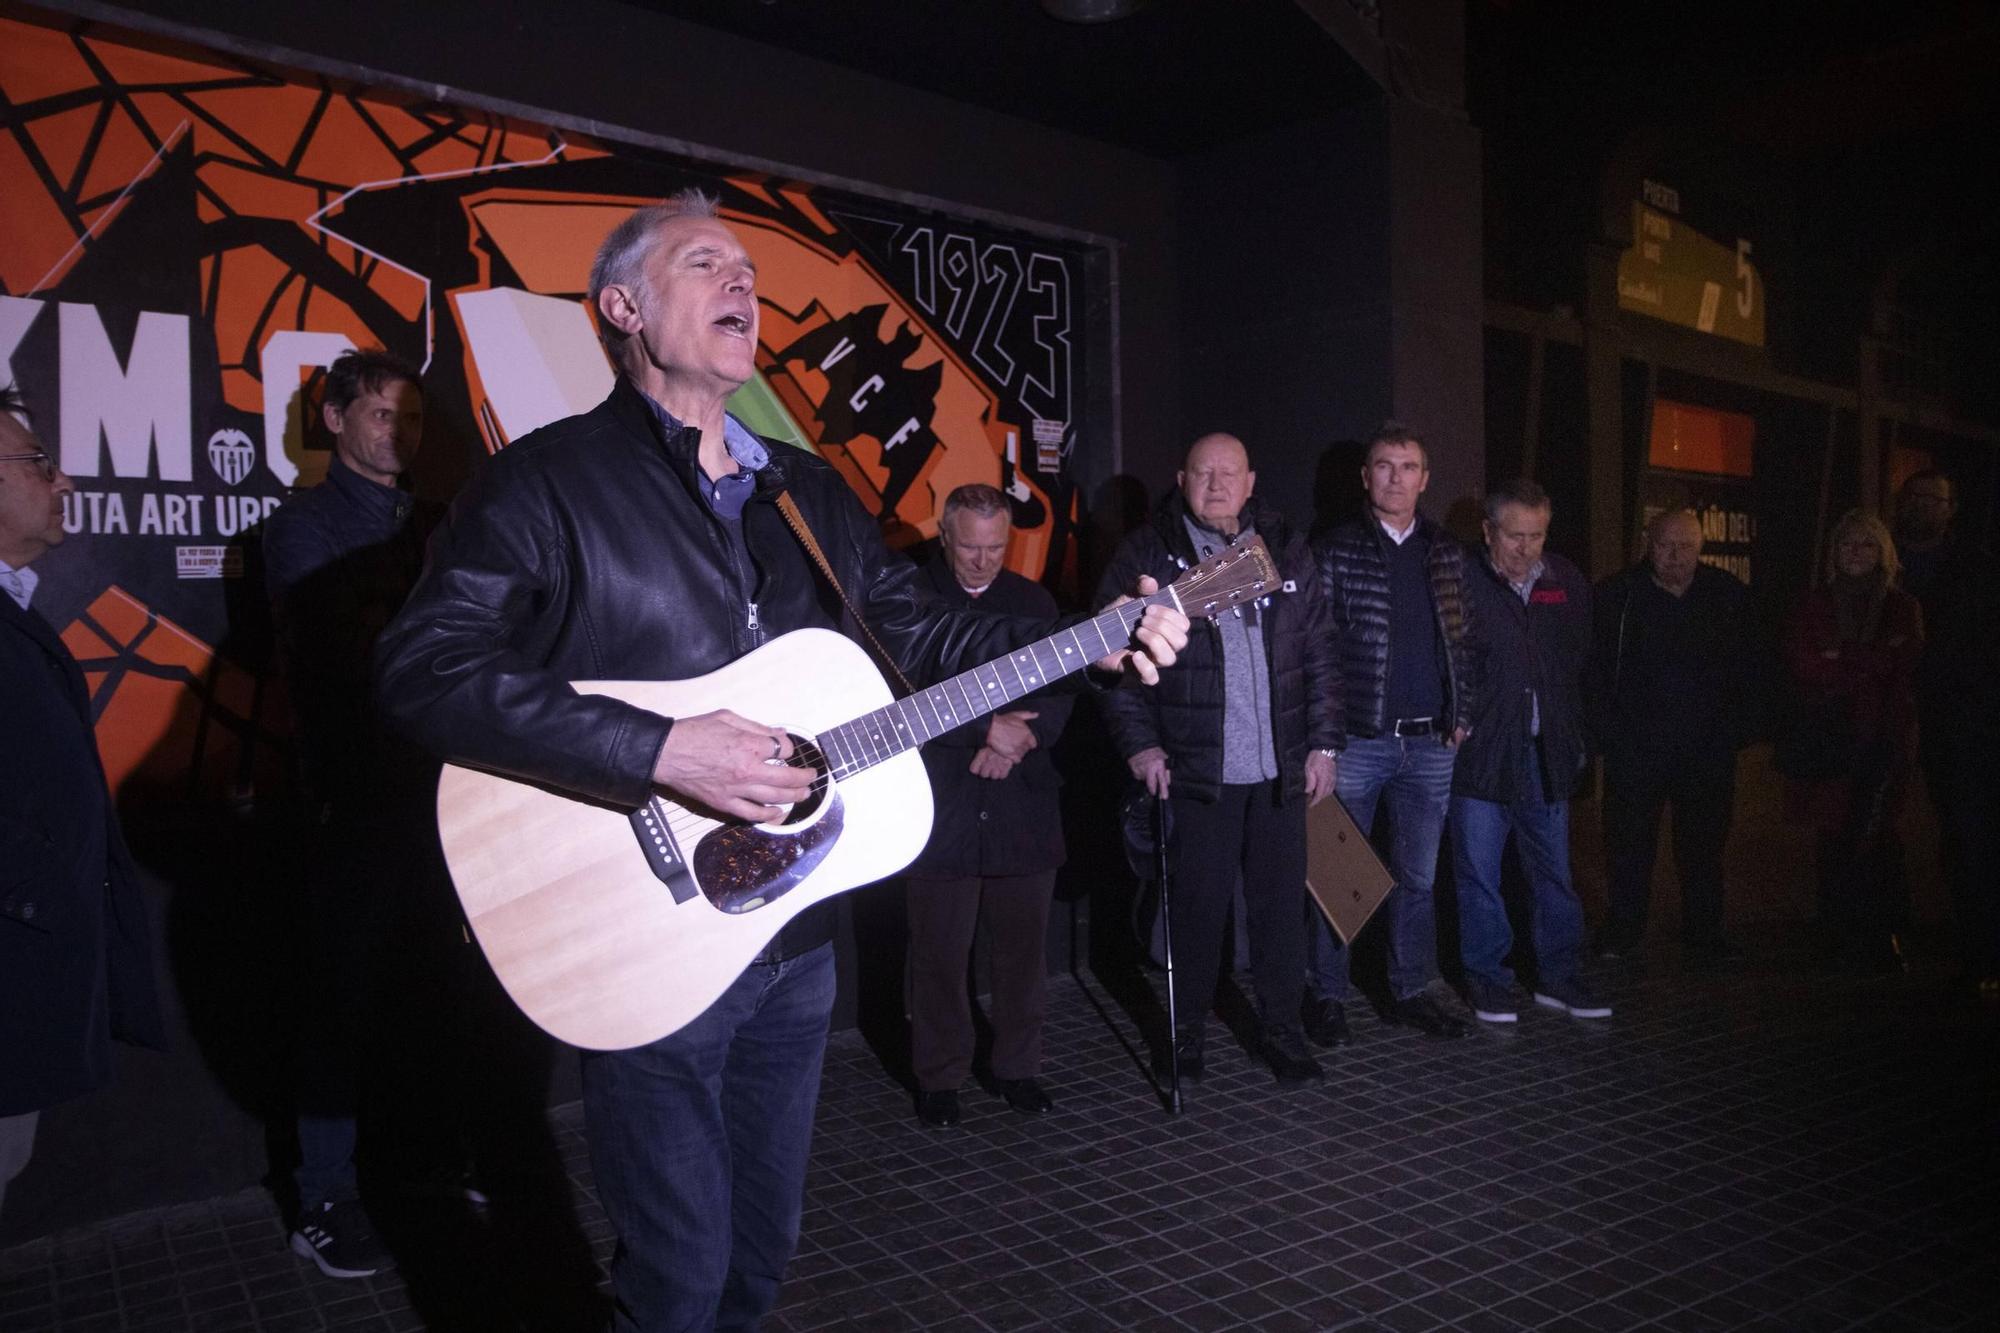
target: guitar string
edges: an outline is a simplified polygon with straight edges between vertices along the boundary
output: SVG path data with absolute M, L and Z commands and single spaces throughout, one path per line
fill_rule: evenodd
M 897 720 L 887 729 L 896 739 L 884 743 L 879 732 L 865 731 L 863 736 L 879 745 L 892 746 L 891 755 L 862 755 L 870 764 L 911 748 L 897 733 L 930 732 L 923 740 L 932 739 L 942 731 L 933 731 L 920 714 L 908 709 L 910 699 L 921 699 L 931 706 L 933 720 L 938 723 L 944 722 L 937 710 L 938 697 L 942 697 L 955 719 L 959 711 L 944 693 L 946 686 L 957 686 L 963 710 L 970 721 L 995 711 L 993 705 L 975 704 L 964 683 L 966 676 L 979 684 L 978 672 L 985 669 L 992 678 L 988 691 L 997 687 L 1004 703 L 1028 694 L 1035 685 L 1049 683 L 1050 678 L 1033 655 L 1033 650 L 1041 645 L 1037 642 L 1019 650 L 1037 670 L 1037 680 L 1032 684 L 1022 675 L 1014 653 L 1006 654 L 1004 658 L 1021 688 L 1019 694 L 1012 693 L 998 675 L 996 667 L 999 660 L 960 673 L 870 714 L 834 728 L 834 732 L 845 732 L 851 727 L 882 715 L 886 717 L 893 713 Z M 795 748 L 795 759 L 803 757 L 817 772 L 806 793 L 808 798 L 822 795 L 834 778 L 834 770 L 842 765 L 830 762 L 822 748 L 812 741 L 801 741 Z M 677 837 L 686 837 L 690 831 L 715 822 L 655 796 L 652 803 Z M 1142 599 L 1124 608 L 1100 615 L 1066 630 L 1076 648 L 1084 647 L 1077 633 L 1086 623 L 1108 650 L 1110 642 L 1098 622 L 1107 613 L 1123 622 L 1123 611 L 1142 608 L 1153 599 Z M 676 822 L 673 811 L 679 811 L 687 817 Z M 847 736 L 850 748 L 861 749 L 854 745 L 855 737 Z M 909 724 L 913 718 L 916 724 L 914 730 Z M 1046 643 L 1057 636 L 1048 636 Z
M 699 815 L 656 794 L 648 801 L 677 839 L 685 839 L 692 833 L 706 832 L 706 826 L 718 825 L 718 822 Z M 794 760 L 803 757 L 809 766 L 818 771 L 806 794 L 810 797 L 816 797 L 825 791 L 831 781 L 830 766 L 816 744 L 808 739 L 795 744 Z M 676 813 L 684 817 L 677 820 Z
M 1070 672 L 1051 678 L 1033 652 L 1045 643 L 1053 646 L 1056 636 L 1052 635 L 1004 657 L 1021 687 L 1020 695 L 1010 692 L 996 670 L 999 659 L 957 674 L 874 712 L 830 729 L 861 762 L 832 762 L 815 740 L 800 740 L 795 746 L 793 764 L 802 757 L 816 771 L 805 798 L 817 798 L 825 792 L 842 766 L 849 768 L 848 776 L 913 747 L 907 737 L 922 731 L 918 745 L 956 726 L 959 709 L 952 706 L 945 687 L 956 685 L 968 723 L 995 710 L 998 705 L 986 704 L 984 693 L 977 705 L 963 682 L 968 678 L 980 685 L 978 672 L 985 669 L 992 678 L 987 690 L 999 689 L 1002 702 L 1010 702 Z M 648 802 L 677 840 L 687 840 L 719 824 L 655 794 Z M 1125 613 L 1142 610 L 1157 599 L 1157 595 L 1129 603 L 1066 629 L 1074 650 L 1086 650 L 1077 632 L 1087 625 L 1108 652 L 1111 642 L 1100 623 L 1108 615 L 1127 629 Z M 893 716 L 894 720 L 888 730 L 894 739 L 884 743 L 879 732 L 865 730 L 856 736 L 851 730 L 855 726 Z M 1025 655 L 1038 674 L 1033 684 L 1023 677 L 1016 656 Z M 912 699 L 921 699 L 931 707 L 932 724 L 909 706 Z M 889 748 L 889 754 L 877 755 L 870 752 L 875 746 L 856 744 L 864 739 Z M 947 726 L 937 706 L 941 698 L 953 721 Z M 1056 660 L 1060 667 L 1063 652 L 1057 651 Z M 1162 593 L 1177 593 L 1177 589 L 1166 589 Z

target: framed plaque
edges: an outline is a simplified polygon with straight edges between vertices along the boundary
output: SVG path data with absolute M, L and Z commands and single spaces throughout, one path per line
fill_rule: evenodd
M 1393 887 L 1394 880 L 1365 835 L 1353 821 L 1337 798 L 1323 800 L 1307 812 L 1307 890 L 1345 945 L 1352 942 Z

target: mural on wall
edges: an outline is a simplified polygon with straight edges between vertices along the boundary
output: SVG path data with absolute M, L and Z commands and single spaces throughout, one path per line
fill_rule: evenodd
M 594 248 L 628 210 L 690 184 L 713 190 L 759 266 L 760 374 L 732 404 L 756 429 L 827 456 L 897 543 L 934 536 L 943 495 L 967 481 L 1001 487 L 1020 531 L 1008 562 L 1037 579 L 1070 559 L 1079 509 L 1070 463 L 1078 447 L 1087 252 L 986 223 L 711 166 L 459 108 L 347 87 L 220 54 L 161 49 L 89 24 L 59 29 L 0 18 L 0 378 L 22 385 L 38 431 L 74 481 L 63 549 L 43 560 L 37 603 L 86 668 L 112 782 L 178 797 L 248 794 L 278 777 L 288 717 L 269 659 L 256 534 L 291 488 L 317 482 L 329 457 L 315 408 L 319 371 L 348 346 L 381 346 L 425 368 L 428 449 L 496 450 L 538 426 L 597 404 L 613 382 L 583 295 Z

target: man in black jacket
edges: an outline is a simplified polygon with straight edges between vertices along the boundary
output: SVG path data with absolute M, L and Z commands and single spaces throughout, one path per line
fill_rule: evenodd
M 1514 943 L 1501 893 L 1502 861 L 1511 834 L 1529 884 L 1536 1003 L 1583 1018 L 1608 1018 L 1612 1009 L 1587 990 L 1578 976 L 1585 924 L 1570 871 L 1568 796 L 1587 760 L 1582 684 L 1591 646 L 1590 587 L 1570 561 L 1544 549 L 1552 507 L 1542 487 L 1523 477 L 1489 492 L 1485 500 L 1484 551 L 1467 575 L 1467 595 L 1473 610 L 1481 705 L 1455 763 L 1450 813 L 1462 954 L 1469 1003 L 1476 1017 L 1489 1024 L 1518 1022 L 1513 973 L 1504 961 Z
M 1700 562 L 1703 529 L 1691 510 L 1664 510 L 1648 524 L 1646 559 L 1600 584 L 1594 599 L 1595 639 L 1591 691 L 1596 736 L 1604 757 L 1603 813 L 1609 870 L 1610 918 L 1599 941 L 1600 952 L 1616 958 L 1638 949 L 1646 924 L 1661 815 L 1672 804 L 1675 862 L 1681 884 L 1683 944 L 1689 961 L 1720 961 L 1736 955 L 1723 934 L 1723 853 L 1732 819 L 1737 751 L 1749 740 L 1749 713 L 1758 654 L 1747 589 L 1734 575 Z
M 149 915 L 107 788 L 83 674 L 53 627 L 30 605 L 39 580 L 31 565 L 64 538 L 63 503 L 74 487 L 29 429 L 18 393 L 0 385 L 0 690 L 4 761 L 0 763 L 0 1197 L 29 1160 L 41 1111 L 104 1085 L 111 1077 L 111 1043 L 115 1040 L 157 1048 L 164 1045 Z
M 343 352 L 327 373 L 321 414 L 335 442 L 326 480 L 294 495 L 267 520 L 263 542 L 267 586 L 297 722 L 310 846 L 302 859 L 304 980 L 296 1069 L 300 1163 L 295 1174 L 298 1212 L 290 1247 L 333 1278 L 368 1277 L 388 1262 L 359 1200 L 354 1159 L 363 1068 L 383 1068 L 368 1012 L 394 957 L 431 935 L 427 957 L 458 935 L 455 907 L 437 855 L 431 796 L 437 779 L 437 761 L 386 731 L 373 701 L 371 657 L 376 638 L 406 598 L 422 566 L 424 542 L 441 515 L 438 504 L 418 499 L 399 485 L 421 445 L 424 401 L 415 368 L 373 350 Z M 393 1099 L 408 1105 L 407 1089 Z
M 961 726 L 926 744 L 922 753 L 937 807 L 931 839 L 907 874 L 912 1062 L 919 1090 L 918 1117 L 932 1127 L 948 1127 L 960 1121 L 958 1089 L 971 1071 L 975 1037 L 966 975 L 977 925 L 983 920 L 989 937 L 993 1039 L 989 1068 L 998 1090 L 1011 1108 L 1028 1115 L 1045 1115 L 1054 1104 L 1038 1081 L 1045 1009 L 1047 920 L 1056 875 L 1065 857 L 1057 773 L 1047 751 L 1062 734 L 1074 700 L 1069 696 L 1043 695 L 1015 708 Z M 923 571 L 940 603 L 1041 620 L 1054 619 L 1057 605 L 1047 590 L 1003 566 L 1011 529 L 1007 498 L 991 485 L 965 485 L 948 494 L 939 520 L 942 554 Z
M 419 585 L 378 646 L 380 693 L 391 716 L 440 756 L 634 811 L 663 786 L 682 800 L 743 821 L 766 822 L 808 795 L 816 773 L 784 762 L 794 751 L 786 730 L 726 709 L 672 718 L 572 688 L 571 680 L 688 678 L 714 671 L 785 631 L 839 627 L 840 604 L 786 525 L 775 498 L 788 489 L 861 616 L 907 675 L 923 680 L 983 662 L 1048 633 L 1052 625 L 937 607 L 832 467 L 807 452 L 769 447 L 725 412 L 725 399 L 754 373 L 759 314 L 752 259 L 706 195 L 689 192 L 638 211 L 608 235 L 591 270 L 590 297 L 622 375 L 604 405 L 526 436 L 491 459 L 454 505 Z M 772 1305 L 798 1232 L 804 1174 L 834 986 L 831 903 L 799 914 L 706 1012 L 665 1038 L 635 1049 L 583 1053 L 584 1107 L 596 1181 L 619 1243 L 612 1263 L 617 1330 L 750 1329 Z M 1138 624 L 1139 651 L 1120 649 L 1098 663 L 1154 680 L 1185 638 L 1186 618 L 1155 605 Z
M 1203 1032 L 1214 999 L 1234 885 L 1241 874 L 1260 1023 L 1260 1052 L 1282 1085 L 1298 1085 L 1324 1076 L 1307 1052 L 1299 1021 L 1304 957 L 1299 923 L 1305 909 L 1305 808 L 1331 793 L 1337 682 L 1308 547 L 1276 511 L 1253 500 L 1255 478 L 1242 442 L 1227 434 L 1209 434 L 1192 444 L 1173 491 L 1148 525 L 1131 533 L 1114 557 L 1101 586 L 1106 593 L 1147 575 L 1163 584 L 1242 533 L 1260 534 L 1278 565 L 1283 591 L 1201 625 L 1191 636 L 1184 665 L 1152 692 L 1116 691 L 1103 698 L 1108 727 L 1132 774 L 1156 797 L 1170 800 L 1179 858 L 1171 915 L 1179 1028 L 1173 1035 L 1182 1074 L 1198 1079 L 1205 1071 Z
M 1336 793 L 1359 828 L 1370 831 L 1385 800 L 1392 833 L 1389 867 L 1396 884 L 1386 902 L 1392 1018 L 1434 1037 L 1461 1037 L 1470 1029 L 1438 971 L 1433 888 L 1456 751 L 1473 722 L 1474 682 L 1468 647 L 1469 618 L 1464 548 L 1417 509 L 1429 479 L 1425 446 L 1408 427 L 1390 421 L 1371 440 L 1361 474 L 1369 512 L 1326 533 L 1317 549 L 1317 568 L 1328 602 L 1342 688 L 1344 722 L 1331 745 L 1338 754 Z M 1313 996 L 1307 1014 L 1307 1033 L 1328 1046 L 1348 1040 L 1343 1007 L 1350 985 L 1348 954 L 1326 922 L 1315 915 L 1310 925 Z

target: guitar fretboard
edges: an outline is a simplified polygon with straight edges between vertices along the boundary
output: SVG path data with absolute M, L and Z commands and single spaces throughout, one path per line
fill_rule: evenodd
M 1128 645 L 1135 625 L 1149 605 L 1180 606 L 1172 587 L 1107 610 L 1090 619 L 818 734 L 818 747 L 835 779 L 845 778 L 920 745 L 959 726 L 999 710 L 1048 683 L 1063 678 Z

